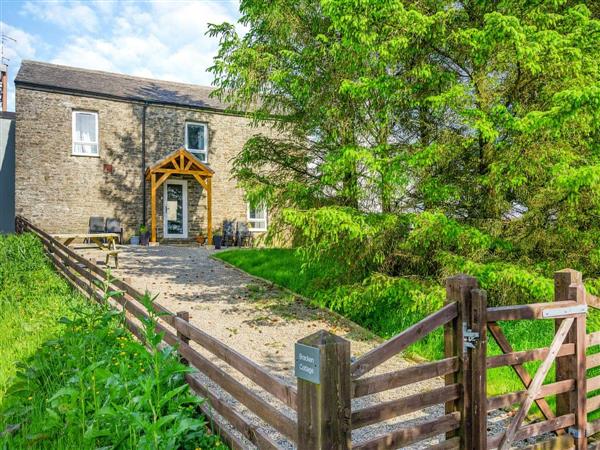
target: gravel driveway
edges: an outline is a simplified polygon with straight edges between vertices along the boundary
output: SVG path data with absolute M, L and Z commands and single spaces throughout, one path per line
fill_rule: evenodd
M 307 306 L 302 300 L 211 258 L 213 251 L 201 247 L 163 245 L 149 248 L 125 246 L 119 256 L 119 269 L 112 272 L 117 276 L 127 281 L 136 288 L 158 295 L 157 301 L 174 312 L 188 310 L 192 323 L 264 367 L 290 384 L 296 384 L 293 372 L 294 345 L 296 341 L 321 329 L 327 330 L 351 341 L 352 354 L 357 357 L 380 343 L 358 326 L 325 311 Z M 421 411 L 354 431 L 352 440 L 357 443 L 443 414 L 443 406 L 435 406 Z M 444 381 L 437 379 L 353 400 L 353 409 L 442 386 Z M 286 439 L 267 426 L 242 406 L 238 405 L 240 411 L 271 434 L 283 448 L 294 448 Z M 230 373 L 292 417 L 294 413 L 233 370 L 229 369 Z M 395 357 L 369 374 L 381 373 L 407 366 L 412 363 L 400 357 Z M 86 257 L 103 264 L 101 252 L 92 250 L 80 250 Z M 233 400 L 202 375 L 198 375 L 204 383 L 219 391 L 220 395 L 233 404 Z M 193 346 L 221 367 L 229 368 L 196 345 Z M 425 448 L 438 441 L 434 438 L 411 447 L 415 449 Z M 497 427 L 503 425 L 495 419 L 489 421 Z

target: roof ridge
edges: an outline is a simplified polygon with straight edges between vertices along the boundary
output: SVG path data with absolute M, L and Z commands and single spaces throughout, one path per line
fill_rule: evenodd
M 25 63 L 50 67 L 69 69 L 69 70 L 81 72 L 128 78 L 132 80 L 141 80 L 151 82 L 159 82 L 196 88 L 204 88 L 213 91 L 217 89 L 216 87 L 184 82 L 161 79 L 136 76 L 124 73 L 107 71 L 95 69 L 89 69 L 61 64 L 51 63 L 42 61 L 27 59 L 22 59 L 21 66 Z

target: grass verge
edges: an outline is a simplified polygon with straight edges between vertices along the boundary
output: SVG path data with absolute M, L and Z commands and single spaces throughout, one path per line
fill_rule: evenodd
M 10 379 L 16 372 L 16 362 L 27 359 L 35 353 L 43 342 L 60 333 L 62 328 L 57 319 L 69 313 L 72 307 L 82 304 L 82 299 L 72 293 L 68 285 L 55 275 L 47 263 L 36 240 L 32 235 L 14 236 L 0 236 L 0 407 L 3 402 L 3 398 Z
M 171 348 L 159 349 L 160 336 L 154 332 L 155 316 L 143 324 L 149 350 L 131 337 L 123 326 L 123 315 L 108 307 L 95 304 L 73 291 L 66 282 L 53 271 L 44 254 L 40 243 L 31 235 L 0 237 L 0 304 L 2 330 L 15 326 L 8 339 L 3 333 L 2 353 L 9 356 L 10 361 L 2 360 L 0 375 L 3 382 L 0 397 L 0 448 L 57 449 L 167 449 L 225 448 L 218 437 L 208 432 L 207 423 L 197 410 L 201 399 L 191 393 L 183 377 L 190 369 L 180 364 Z M 151 313 L 151 299 L 147 294 L 143 301 Z

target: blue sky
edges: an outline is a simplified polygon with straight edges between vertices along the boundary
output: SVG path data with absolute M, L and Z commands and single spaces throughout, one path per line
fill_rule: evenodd
M 218 44 L 216 40 L 205 35 L 208 23 L 235 22 L 239 16 L 239 0 L 98 0 L 80 1 L 56 0 L 0 0 L 0 31 L 18 42 L 6 41 L 4 47 L 4 56 L 9 58 L 9 110 L 14 111 L 14 79 L 22 59 L 31 59 L 86 68 L 124 73 L 139 76 L 207 85 L 211 84 L 212 76 L 205 70 L 210 66 Z

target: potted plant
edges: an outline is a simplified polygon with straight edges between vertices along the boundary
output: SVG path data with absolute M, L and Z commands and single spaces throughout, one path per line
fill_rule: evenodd
M 204 245 L 205 241 L 205 236 L 201 234 L 198 234 L 195 239 L 198 244 L 200 245 Z
M 139 229 L 140 239 L 140 245 L 148 246 L 149 245 L 150 233 L 147 228 L 146 225 L 141 225 Z
M 213 240 L 214 248 L 217 249 L 221 249 L 222 237 L 222 235 L 220 229 L 217 229 L 213 235 Z

